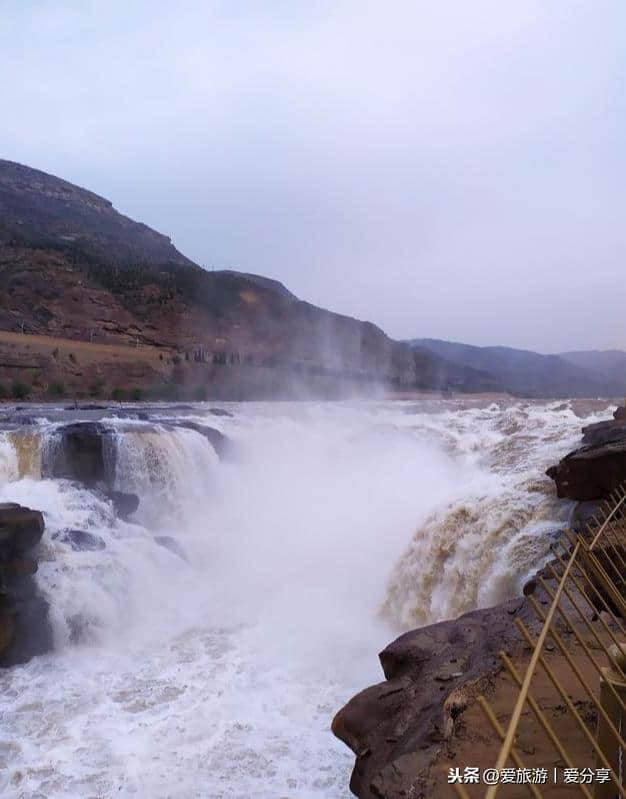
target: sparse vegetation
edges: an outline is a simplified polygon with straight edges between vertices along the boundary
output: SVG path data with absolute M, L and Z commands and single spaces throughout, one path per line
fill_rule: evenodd
M 198 401 L 206 401 L 208 398 L 208 387 L 204 385 L 199 385 L 194 389 L 193 394 L 194 399 Z
M 8 392 L 6 388 L 3 384 L 0 384 L 0 400 L 6 399 L 8 396 Z
M 119 387 L 115 387 L 111 394 L 111 398 L 115 401 L 119 401 L 121 402 L 127 400 L 127 393 L 126 389 Z
M 142 400 L 143 394 L 142 389 L 138 387 L 136 387 L 131 390 L 130 395 L 131 400 L 137 402 Z
M 31 391 L 31 387 L 21 381 L 17 380 L 12 383 L 11 394 L 14 399 L 23 400 L 27 399 L 30 395 Z
M 65 396 L 66 392 L 65 385 L 61 382 L 54 382 L 49 385 L 47 391 L 48 394 L 53 397 L 61 397 Z

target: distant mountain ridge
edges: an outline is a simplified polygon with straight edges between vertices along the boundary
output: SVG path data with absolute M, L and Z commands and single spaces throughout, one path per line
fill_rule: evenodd
M 616 397 L 626 393 L 626 353 L 618 351 L 596 352 L 577 352 L 549 355 L 501 346 L 482 347 L 428 338 L 407 341 L 415 351 L 433 354 L 453 364 L 479 371 L 485 380 L 490 379 L 495 390 L 528 397 Z

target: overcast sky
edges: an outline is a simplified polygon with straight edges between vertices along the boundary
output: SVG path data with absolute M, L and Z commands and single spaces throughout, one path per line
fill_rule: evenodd
M 498 343 L 546 351 L 580 348 L 626 348 L 626 3 L 531 0 L 381 0 L 241 2 L 237 0 L 0 0 L 0 155 L 54 173 L 110 199 L 117 209 L 167 234 L 182 252 L 207 267 L 240 269 L 278 278 L 304 300 L 378 323 L 393 337 L 431 336 L 480 344 Z

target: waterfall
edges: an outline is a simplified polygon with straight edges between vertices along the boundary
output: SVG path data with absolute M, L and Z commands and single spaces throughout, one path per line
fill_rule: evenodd
M 331 716 L 357 689 L 382 679 L 375 654 L 402 630 L 515 596 L 526 575 L 542 562 L 554 530 L 565 521 L 570 505 L 557 501 L 543 470 L 579 440 L 582 412 L 588 424 L 611 414 L 606 403 L 573 411 L 573 404 L 472 399 L 385 403 L 251 403 L 232 406 L 233 417 L 210 417 L 202 405 L 187 414 L 184 422 L 215 427 L 236 442 L 237 458 L 221 462 L 207 439 L 194 429 L 176 427 L 177 408 L 151 411 L 150 421 L 105 418 L 104 481 L 87 488 L 75 479 L 37 478 L 62 442 L 57 421 L 0 435 L 0 501 L 16 501 L 43 510 L 46 523 L 36 579 L 50 606 L 56 650 L 19 668 L 0 672 L 0 704 L 6 741 L 0 791 L 10 799 L 38 796 L 166 796 L 183 799 L 199 791 L 210 797 L 337 799 L 344 796 L 353 758 L 329 732 Z M 139 510 L 127 520 L 119 518 L 104 488 L 138 494 Z M 91 551 L 75 550 L 65 535 L 70 527 L 100 538 L 105 547 Z

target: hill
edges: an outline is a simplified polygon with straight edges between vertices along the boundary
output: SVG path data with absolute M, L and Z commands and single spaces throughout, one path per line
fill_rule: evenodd
M 415 387 L 419 378 L 415 355 L 407 345 L 392 340 L 375 325 L 321 309 L 298 299 L 279 282 L 259 276 L 229 271 L 206 271 L 182 255 L 167 237 L 118 213 L 109 201 L 52 175 L 9 161 L 0 161 L 0 331 L 41 337 L 37 346 L 25 339 L 0 341 L 0 387 L 19 380 L 34 388 L 34 395 L 45 393 L 54 382 L 70 393 L 108 393 L 122 377 L 143 390 L 238 398 L 311 394 L 329 396 L 379 387 L 400 388 Z M 114 357 L 129 367 L 113 374 L 108 366 L 91 357 L 87 368 L 70 346 L 46 346 L 44 339 L 123 347 Z M 162 352 L 155 370 L 154 359 L 138 358 L 129 351 L 145 346 Z M 419 358 L 432 367 L 438 358 Z
M 433 339 L 414 339 L 408 342 L 416 351 L 433 354 L 461 367 L 473 369 L 481 373 L 485 380 L 491 379 L 493 390 L 509 392 L 518 396 L 533 397 L 568 397 L 621 396 L 626 390 L 626 370 L 618 368 L 619 359 L 616 354 L 605 359 L 599 358 L 597 353 L 572 353 L 568 355 L 546 355 L 528 351 L 499 346 L 481 347 Z M 620 353 L 625 360 L 626 354 Z

